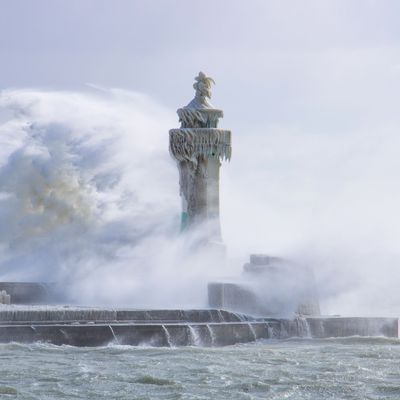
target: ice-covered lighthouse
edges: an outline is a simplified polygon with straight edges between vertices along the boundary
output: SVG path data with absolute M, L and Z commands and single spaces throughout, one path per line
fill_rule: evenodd
M 195 97 L 188 105 L 177 110 L 181 127 L 169 130 L 169 143 L 170 153 L 177 162 L 179 171 L 180 195 L 182 200 L 181 231 L 196 229 L 201 235 L 202 240 L 209 243 L 222 243 L 219 210 L 219 173 L 221 161 L 231 159 L 231 131 L 218 128 L 218 120 L 224 116 L 222 110 L 214 108 L 209 101 L 211 97 L 211 85 L 215 82 L 201 71 L 196 78 L 193 86 L 195 90 Z

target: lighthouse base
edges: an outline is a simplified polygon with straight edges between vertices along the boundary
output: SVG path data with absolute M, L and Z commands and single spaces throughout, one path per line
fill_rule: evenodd
M 246 313 L 257 316 L 289 316 L 294 314 L 309 315 L 320 315 L 320 310 L 315 281 L 312 269 L 306 266 L 302 266 L 282 259 L 265 255 L 252 255 L 249 263 L 245 264 L 243 273 L 240 278 L 225 280 L 221 282 L 211 282 L 208 286 L 209 307 L 223 308 L 232 311 Z

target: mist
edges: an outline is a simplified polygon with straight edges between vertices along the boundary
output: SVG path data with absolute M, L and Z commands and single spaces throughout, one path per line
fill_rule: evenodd
M 5 121 L 0 125 L 0 280 L 59 282 L 66 288 L 70 299 L 85 304 L 126 305 L 137 307 L 204 307 L 207 303 L 206 285 L 208 281 L 219 277 L 240 275 L 242 266 L 251 253 L 265 253 L 309 265 L 315 270 L 323 314 L 362 315 L 394 315 L 400 299 L 395 286 L 400 274 L 397 265 L 400 259 L 397 247 L 400 222 L 396 211 L 400 195 L 396 180 L 400 162 L 396 153 L 399 143 L 395 126 L 375 125 L 370 130 L 341 132 L 327 136 L 283 126 L 267 125 L 263 130 L 235 134 L 235 126 L 220 125 L 233 131 L 233 159 L 221 167 L 221 206 L 223 235 L 228 251 L 228 263 L 217 265 L 196 253 L 179 233 L 180 205 L 177 168 L 168 153 L 168 129 L 179 126 L 175 113 L 144 94 L 125 90 L 93 87 L 83 91 L 63 91 L 30 89 L 6 90 L 1 93 L 0 102 Z
M 400 298 L 396 287 L 399 276 L 399 252 L 400 222 L 397 210 L 399 202 L 398 174 L 400 162 L 396 152 L 400 145 L 396 126 L 388 126 L 382 123 L 364 130 L 338 131 L 331 134 L 308 132 L 303 130 L 285 129 L 280 126 L 266 126 L 264 134 L 235 136 L 233 159 L 231 165 L 222 171 L 223 221 L 225 237 L 231 251 L 239 257 L 242 249 L 255 253 L 260 252 L 283 257 L 313 267 L 316 276 L 322 312 L 326 314 L 357 315 L 397 315 Z M 246 204 L 247 212 L 234 213 L 241 205 Z M 234 225 L 240 228 L 241 235 L 237 234 Z

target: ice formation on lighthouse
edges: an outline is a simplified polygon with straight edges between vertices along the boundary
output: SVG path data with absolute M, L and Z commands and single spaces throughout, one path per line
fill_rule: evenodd
M 219 170 L 222 160 L 231 160 L 231 132 L 228 130 L 218 129 L 218 119 L 224 116 L 222 110 L 216 109 L 207 101 L 211 96 L 211 85 L 215 81 L 200 71 L 193 86 L 196 92 L 193 100 L 186 106 L 177 111 L 182 126 L 178 129 L 170 129 L 170 153 L 177 162 L 180 176 L 180 192 L 182 200 L 182 211 L 181 226 L 182 230 L 205 225 L 205 232 L 204 241 L 222 243 L 221 231 L 219 217 Z

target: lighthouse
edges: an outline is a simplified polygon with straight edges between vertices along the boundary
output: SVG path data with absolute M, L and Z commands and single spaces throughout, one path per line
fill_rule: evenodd
M 211 90 L 214 80 L 201 72 L 196 77 L 193 86 L 195 90 L 195 96 L 189 104 L 177 110 L 181 126 L 177 129 L 170 129 L 169 134 L 169 147 L 171 155 L 177 162 L 179 173 L 180 196 L 182 201 L 181 232 L 199 232 L 201 242 L 211 244 L 222 244 L 220 217 L 219 186 L 221 161 L 231 159 L 231 131 L 218 128 L 219 119 L 223 117 L 223 111 L 215 108 L 210 104 Z

